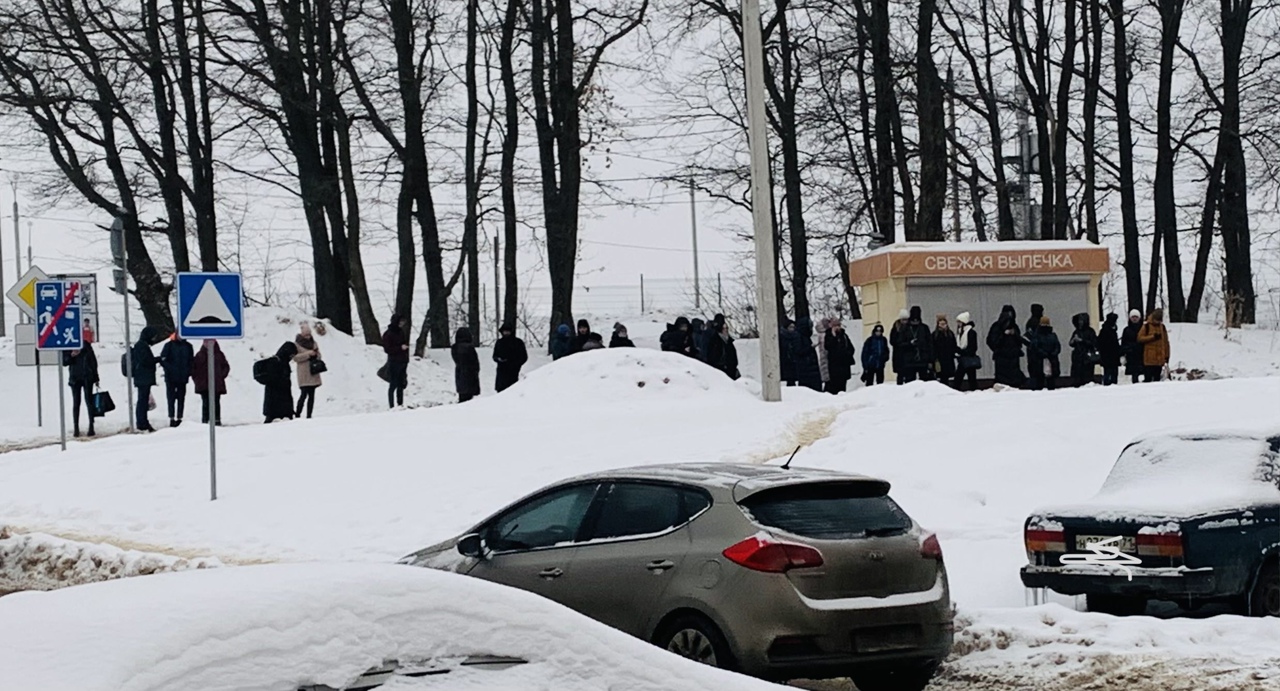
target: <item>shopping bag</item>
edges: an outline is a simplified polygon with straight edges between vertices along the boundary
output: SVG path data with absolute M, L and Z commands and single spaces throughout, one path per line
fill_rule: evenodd
M 377 376 L 381 379 L 386 382 L 390 382 L 389 365 L 385 364 L 377 370 Z
M 94 417 L 103 417 L 108 413 L 113 411 L 116 407 L 110 393 L 106 391 L 95 391 L 91 397 L 91 415 Z

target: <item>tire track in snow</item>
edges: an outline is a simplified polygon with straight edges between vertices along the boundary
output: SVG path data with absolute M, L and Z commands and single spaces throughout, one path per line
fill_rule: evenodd
M 784 460 L 794 452 L 797 447 L 806 448 L 830 436 L 835 421 L 843 413 L 867 407 L 865 404 L 848 404 L 840 406 L 826 406 L 806 411 L 793 417 L 781 435 L 756 449 L 734 455 L 733 461 L 751 464 L 762 465 L 774 460 Z

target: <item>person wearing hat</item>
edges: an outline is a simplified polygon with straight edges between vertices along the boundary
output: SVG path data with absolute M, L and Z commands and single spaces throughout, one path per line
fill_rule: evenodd
M 1101 360 L 1100 354 L 1098 350 L 1099 338 L 1090 323 L 1089 313 L 1081 312 L 1071 318 L 1074 329 L 1069 341 L 1069 346 L 1071 350 L 1071 370 L 1072 386 L 1081 387 L 1093 382 L 1095 374 L 1095 367 Z
M 1119 340 L 1118 321 L 1118 315 L 1114 313 L 1109 313 L 1100 330 L 1098 338 L 1098 351 L 1103 372 L 1102 382 L 1104 386 L 1118 384 L 1118 376 L 1121 357 L 1121 348 Z
M 917 305 L 910 308 L 907 324 L 898 332 L 899 349 L 902 353 L 901 361 L 902 369 L 898 383 L 908 383 L 918 380 L 931 380 L 934 359 L 932 334 L 922 320 L 922 309 Z
M 1170 359 L 1170 351 L 1167 327 L 1163 324 L 1163 312 L 1162 308 L 1155 308 L 1140 329 L 1137 337 L 1137 341 L 1141 347 L 1144 369 L 1144 382 L 1159 382 L 1162 378 L 1164 369 Z
M 1138 335 L 1143 323 L 1141 312 L 1137 309 L 1132 309 L 1129 313 L 1129 319 L 1120 339 L 1120 349 L 1125 359 L 1125 374 L 1130 377 L 1133 384 L 1139 383 L 1144 368 L 1143 361 L 1143 349 L 1138 342 Z
M 872 335 L 865 339 L 861 357 L 862 373 L 861 381 L 867 386 L 884 383 L 884 370 L 890 359 L 890 350 L 888 341 L 884 334 L 884 328 L 880 323 L 873 326 Z
M 389 407 L 393 408 L 404 403 L 404 393 L 407 387 L 407 373 L 410 360 L 408 326 L 408 319 L 396 313 L 382 336 L 382 344 L 388 361 L 385 366 L 388 384 L 388 397 Z
M 782 317 L 779 335 L 779 351 L 781 380 L 788 386 L 795 386 L 797 382 L 796 367 L 796 352 L 801 346 L 801 341 L 794 322 L 788 318 Z
M 995 383 L 1014 388 L 1022 388 L 1026 382 L 1026 378 L 1021 369 L 1021 360 L 1023 353 L 1024 337 L 1018 325 L 1015 308 L 1011 305 L 1003 305 L 999 319 L 993 323 L 988 332 L 986 343 L 992 353 Z
M 517 337 L 513 325 L 505 323 L 500 326 L 499 331 L 500 336 L 493 349 L 493 359 L 496 364 L 496 371 L 495 392 L 501 392 L 518 382 L 521 369 L 528 359 L 527 349 L 523 340 Z
M 1027 358 L 1032 390 L 1048 389 L 1053 391 L 1056 387 L 1056 381 L 1060 374 L 1060 364 L 1061 342 L 1053 330 L 1049 316 L 1042 316 L 1035 332 L 1027 339 L 1028 343 Z
M 635 348 L 634 342 L 628 337 L 628 332 L 626 326 L 618 322 L 613 325 L 613 330 L 609 346 L 611 348 L 617 348 L 621 347 L 630 348 Z
M 451 354 L 455 367 L 455 387 L 460 403 L 465 403 L 481 394 L 480 375 L 480 364 L 473 337 L 468 327 L 461 327 L 456 330 L 454 342 L 451 346 Z
M 161 350 L 159 361 L 165 377 L 165 389 L 170 428 L 180 426 L 184 416 L 187 387 L 190 381 L 194 356 L 194 348 L 188 341 L 179 337 L 177 333 L 173 332 Z
M 891 348 L 892 354 L 891 360 L 898 384 L 904 383 L 903 379 L 903 375 L 905 368 L 902 362 L 902 354 L 905 352 L 900 348 L 899 341 L 899 335 L 905 327 L 909 320 L 909 310 L 905 308 L 899 311 L 897 320 L 891 325 L 888 336 L 888 342 Z
M 660 338 L 660 346 L 662 351 L 679 353 L 695 359 L 699 357 L 699 353 L 693 339 L 693 335 L 690 330 L 690 322 L 686 317 L 682 316 L 677 318 L 673 324 L 668 324 L 667 329 Z
M 553 361 L 558 360 L 572 353 L 572 347 L 573 343 L 571 327 L 567 323 L 563 323 L 558 326 L 556 331 L 551 337 L 549 346 Z
M 827 332 L 823 338 L 822 347 L 827 357 L 828 379 L 826 389 L 827 393 L 838 394 L 847 390 L 847 384 L 852 375 L 852 368 L 855 361 L 855 347 L 844 328 L 840 319 L 833 318 L 829 320 Z
M 964 380 L 968 380 L 968 390 L 972 391 L 976 389 L 977 372 L 982 366 L 981 358 L 978 353 L 979 345 L 974 323 L 969 312 L 963 312 L 956 317 L 958 333 L 956 338 L 957 354 L 957 368 L 954 382 L 957 389 L 964 390 Z
M 955 332 L 950 329 L 949 323 L 945 314 L 937 314 L 935 318 L 935 329 L 932 335 L 935 369 L 938 380 L 945 384 L 950 385 L 955 376 L 956 370 L 956 360 L 958 348 L 958 340 Z
M 718 322 L 713 321 L 710 326 L 713 331 L 707 345 L 706 356 L 706 363 L 723 372 L 732 380 L 737 380 L 741 376 L 738 367 L 738 357 L 734 340 L 728 332 L 727 324 L 723 321 Z
M 577 323 L 577 331 L 571 345 L 570 354 L 582 352 L 587 344 L 591 339 L 592 334 L 589 323 L 586 319 L 579 319 Z

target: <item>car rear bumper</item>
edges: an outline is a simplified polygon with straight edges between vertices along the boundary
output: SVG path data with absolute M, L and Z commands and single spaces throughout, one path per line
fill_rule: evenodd
M 1022 583 L 1029 588 L 1046 588 L 1067 595 L 1117 595 L 1175 599 L 1187 597 L 1213 595 L 1216 591 L 1216 580 L 1213 568 L 1151 568 L 1131 567 L 1128 574 L 1118 568 L 1081 566 L 1057 567 L 1028 565 L 1021 568 Z

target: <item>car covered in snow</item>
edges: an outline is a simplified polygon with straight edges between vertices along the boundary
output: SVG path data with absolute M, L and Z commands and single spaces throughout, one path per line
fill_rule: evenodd
M 406 556 L 403 563 L 447 569 L 537 593 L 671 652 L 705 663 L 769 679 L 851 677 L 862 691 L 923 689 L 952 647 L 954 618 L 945 566 L 937 538 L 919 526 L 889 495 L 888 481 L 838 472 L 770 466 L 709 463 L 659 465 L 608 471 L 567 480 L 538 491 L 491 515 L 461 536 Z
M 0 689 L 52 691 L 253 691 L 363 691 L 384 686 L 389 689 L 555 689 L 561 691 L 628 689 L 634 691 L 766 691 L 771 685 L 671 656 L 558 605 L 520 591 L 450 574 L 392 564 L 305 563 L 212 568 L 120 579 L 45 592 L 29 591 L 0 596 Z
M 1021 569 L 1021 579 L 1028 588 L 1046 588 L 1067 595 L 1086 595 L 1088 610 L 1113 614 L 1142 614 L 1149 600 L 1172 601 L 1190 610 L 1211 601 L 1232 604 L 1241 614 L 1280 616 L 1280 435 L 1246 432 L 1161 434 L 1136 441 L 1124 448 L 1100 490 L 1092 499 L 1078 504 L 1038 509 L 1026 520 L 1024 534 L 1029 563 Z

